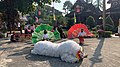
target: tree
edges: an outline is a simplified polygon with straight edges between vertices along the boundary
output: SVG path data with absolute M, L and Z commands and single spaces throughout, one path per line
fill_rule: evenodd
M 106 24 L 110 24 L 111 25 L 114 27 L 114 23 L 111 17 L 109 16 L 111 15 L 108 15 L 105 20 Z
M 60 25 L 65 26 L 66 26 L 67 22 L 67 18 L 61 15 L 58 15 L 57 17 L 57 21 L 58 21 Z
M 105 27 L 105 31 L 114 31 L 114 27 L 112 25 L 108 24 L 106 24 Z
M 105 20 L 105 30 L 108 31 L 114 31 L 114 27 L 115 29 L 114 24 L 114 23 L 111 17 L 109 16 L 111 15 L 108 15 Z
M 10 34 L 11 32 L 11 28 L 15 29 L 15 23 L 18 22 L 14 20 L 17 20 L 19 19 L 18 11 L 19 11 L 23 14 L 26 14 L 31 12 L 35 10 L 36 6 L 35 8 L 36 4 L 37 4 L 42 7 L 46 4 L 51 4 L 52 1 L 56 2 L 60 2 L 60 0 L 1 0 L 0 3 L 0 8 L 1 12 L 5 13 L 5 17 L 6 15 L 5 21 L 7 22 L 8 28 L 9 30 L 10 28 Z
M 86 21 L 86 24 L 90 26 L 90 28 L 93 28 L 95 25 L 95 21 L 93 17 L 91 16 L 89 16 Z
M 42 7 L 44 7 L 46 3 L 47 4 L 51 4 L 52 1 L 57 2 L 58 2 L 59 4 L 60 0 L 2 0 L 4 1 L 0 1 L 0 9 L 2 9 L 2 11 L 6 10 L 7 6 L 9 8 L 13 8 L 23 13 L 24 14 L 28 13 L 32 11 L 34 10 L 32 9 L 34 9 L 36 4 L 37 4 Z
M 73 27 L 74 24 L 74 18 L 68 18 L 67 28 L 70 29 L 72 25 Z
M 105 31 L 105 22 L 106 10 L 106 0 L 103 0 L 103 28 Z
M 103 8 L 103 0 L 97 0 L 92 4 L 96 7 L 99 8 Z
M 64 5 L 63 6 L 63 10 L 65 10 L 65 13 L 69 13 L 67 12 L 71 11 L 71 9 L 73 5 L 70 1 L 65 1 Z

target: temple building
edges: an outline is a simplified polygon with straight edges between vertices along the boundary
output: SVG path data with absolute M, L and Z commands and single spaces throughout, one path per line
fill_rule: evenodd
M 99 20 L 99 15 L 100 17 L 101 13 L 100 9 L 95 7 L 92 3 L 88 3 L 87 1 L 81 0 L 77 0 L 74 5 L 73 4 L 72 10 L 69 14 L 65 15 L 67 16 L 65 17 L 74 18 L 75 15 L 76 17 L 76 23 L 82 23 L 86 24 L 86 20 L 89 16 L 93 16 L 96 22 L 100 21 Z
M 109 0 L 107 3 L 111 4 L 111 7 L 107 10 L 106 14 L 109 15 L 110 15 L 110 16 L 114 22 L 114 24 L 116 28 L 115 28 L 116 30 L 119 25 L 120 13 L 120 6 L 119 8 L 120 4 L 120 0 Z

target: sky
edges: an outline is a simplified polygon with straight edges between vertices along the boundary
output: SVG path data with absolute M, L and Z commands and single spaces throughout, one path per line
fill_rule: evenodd
M 55 8 L 56 9 L 61 11 L 63 12 L 65 11 L 61 9 L 63 9 L 63 4 L 65 1 L 69 1 L 67 0 L 61 0 L 61 3 L 56 3 L 54 4 Z M 71 4 L 73 4 L 77 1 L 75 0 L 68 0 L 73 3 Z M 106 4 L 106 8 L 107 10 L 110 6 L 110 4 Z M 105 1 L 107 2 L 108 0 Z M 96 0 L 92 0 L 94 1 Z M 52 4 L 52 6 L 53 6 L 53 5 Z

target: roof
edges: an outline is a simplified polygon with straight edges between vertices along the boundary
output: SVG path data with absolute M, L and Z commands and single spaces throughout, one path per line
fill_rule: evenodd
M 74 13 L 82 15 L 89 15 L 87 14 L 92 15 L 97 15 L 101 14 L 101 10 L 100 9 L 95 7 L 93 4 L 84 2 L 82 4 L 81 0 L 77 0 L 73 7 L 76 8 L 74 7 L 78 5 L 83 7 L 83 8 L 80 13 L 78 13 L 74 11 L 72 11 L 68 14 L 65 16 L 72 17 L 74 16 Z
M 50 13 L 52 16 L 53 12 L 53 8 L 54 10 L 56 15 L 62 15 L 62 12 L 54 8 L 47 5 L 46 4 L 45 10 L 46 8 L 46 12 L 49 16 Z
M 73 6 L 72 9 L 74 9 L 77 5 L 81 6 L 85 6 L 87 3 L 83 0 L 77 0 Z

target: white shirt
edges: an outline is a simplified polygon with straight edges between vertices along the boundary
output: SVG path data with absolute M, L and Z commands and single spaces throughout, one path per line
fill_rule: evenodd
M 81 36 L 85 36 L 87 34 L 84 32 L 80 32 L 78 35 L 78 37 Z
M 48 34 L 43 34 L 43 39 L 45 39 L 49 38 Z
M 20 27 L 20 23 L 18 23 L 18 27 Z

